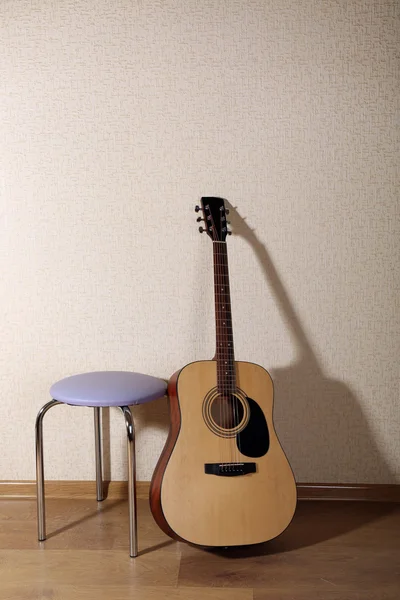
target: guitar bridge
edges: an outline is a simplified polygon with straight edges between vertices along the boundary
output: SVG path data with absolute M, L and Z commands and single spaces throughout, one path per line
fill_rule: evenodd
M 205 473 L 214 475 L 221 476 L 231 477 L 244 475 L 256 472 L 256 463 L 252 462 L 247 463 L 239 462 L 234 463 L 207 463 L 204 465 Z

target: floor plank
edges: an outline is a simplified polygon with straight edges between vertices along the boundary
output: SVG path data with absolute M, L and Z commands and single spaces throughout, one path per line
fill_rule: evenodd
M 370 591 L 345 590 L 341 589 L 337 590 L 333 589 L 323 591 L 319 589 L 317 593 L 314 587 L 298 588 L 295 591 L 292 586 L 282 590 L 275 590 L 259 589 L 254 591 L 254 600 L 309 600 L 310 598 L 318 600 L 398 600 L 399 596 L 399 587 L 395 588 L 392 585 L 380 587 L 378 591 L 377 589 Z
M 134 597 L 144 600 L 311 600 L 398 600 L 400 587 L 400 506 L 395 504 L 348 502 L 301 502 L 291 525 L 280 537 L 265 544 L 250 547 L 206 550 L 173 541 L 160 531 L 152 518 L 147 500 L 139 500 L 139 558 L 130 560 L 128 552 L 128 514 L 126 500 L 107 500 L 97 505 L 95 500 L 49 499 L 47 505 L 49 539 L 39 544 L 36 538 L 36 503 L 31 500 L 0 500 L 0 600 L 119 600 Z
M 83 586 L 89 585 L 95 581 L 97 585 L 129 585 L 134 581 L 136 585 L 153 585 L 176 586 L 179 564 L 179 560 L 171 553 L 160 551 L 141 556 L 140 560 L 130 560 L 128 555 L 125 551 L 115 550 L 64 550 L 47 551 L 17 550 L 0 551 L 1 579 L 2 583 L 12 583 L 22 578 L 35 584 L 71 584 Z
M 251 589 L 222 588 L 196 588 L 157 586 L 138 586 L 134 582 L 130 585 L 109 585 L 105 586 L 93 585 L 75 585 L 23 584 L 5 584 L 0 592 L 1 600 L 31 600 L 35 599 L 52 600 L 125 600 L 136 598 L 140 600 L 205 600 L 253 600 L 253 593 Z
M 101 503 L 91 500 L 50 499 L 46 503 L 47 539 L 44 543 L 37 545 L 36 502 L 29 500 L 1 500 L 0 505 L 0 549 L 37 549 L 41 547 L 48 550 L 73 548 L 83 550 L 96 548 L 106 550 L 128 550 L 128 509 L 126 500 L 107 500 Z M 177 552 L 176 544 L 157 527 L 152 518 L 146 500 L 138 500 L 139 523 L 138 536 L 142 553 L 158 549 L 168 549 Z

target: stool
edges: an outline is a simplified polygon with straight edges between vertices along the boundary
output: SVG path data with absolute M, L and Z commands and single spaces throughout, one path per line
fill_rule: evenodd
M 53 399 L 42 407 L 37 416 L 35 429 L 36 439 L 36 474 L 37 496 L 38 534 L 39 541 L 46 540 L 43 451 L 43 418 L 47 411 L 54 406 L 61 404 L 90 407 L 94 408 L 97 501 L 103 501 L 101 426 L 100 411 L 101 407 L 119 407 L 123 414 L 127 430 L 128 464 L 129 537 L 130 551 L 130 557 L 136 557 L 138 553 L 137 532 L 136 485 L 135 450 L 135 429 L 130 406 L 142 404 L 161 397 L 166 393 L 166 382 L 162 379 L 139 373 L 120 371 L 102 371 L 80 374 L 68 377 L 57 382 L 50 387 L 50 394 Z

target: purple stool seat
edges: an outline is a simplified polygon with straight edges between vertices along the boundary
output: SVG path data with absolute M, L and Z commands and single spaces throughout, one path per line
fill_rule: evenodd
M 109 407 L 114 406 L 119 407 L 145 403 L 159 398 L 165 395 L 167 386 L 165 381 L 156 377 L 134 372 L 116 371 L 98 371 L 74 375 L 63 379 L 53 384 L 50 389 L 50 394 L 54 399 L 67 404 L 90 407 Z

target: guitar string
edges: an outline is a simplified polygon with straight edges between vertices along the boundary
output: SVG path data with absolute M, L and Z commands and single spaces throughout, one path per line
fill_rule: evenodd
M 219 300 L 220 312 L 219 317 L 219 333 L 220 345 L 219 366 L 223 408 L 224 414 L 224 427 L 227 432 L 228 437 L 225 441 L 225 445 L 227 450 L 225 469 L 230 469 L 229 464 L 233 462 L 234 458 L 234 454 L 232 446 L 232 440 L 229 433 L 232 419 L 229 384 L 226 376 L 228 373 L 227 367 L 229 358 L 229 350 L 226 327 L 226 320 L 228 293 L 226 288 L 227 284 L 226 269 L 226 242 L 217 246 L 217 258 L 219 265 L 219 286 L 217 292 L 217 296 Z
M 222 394 L 222 400 L 220 404 L 220 422 L 225 429 L 229 431 L 229 425 L 234 428 L 239 425 L 239 402 L 241 402 L 236 393 L 236 371 L 233 350 L 232 322 L 228 323 L 226 305 L 231 311 L 230 300 L 229 273 L 227 247 L 226 241 L 219 241 L 215 239 L 217 234 L 213 217 L 210 211 L 210 217 L 213 227 L 213 240 L 216 244 L 214 254 L 215 286 L 215 300 L 217 311 L 217 344 L 217 397 Z M 228 434 L 231 442 L 228 446 L 231 462 L 239 463 L 241 454 L 240 433 L 236 444 L 236 435 L 232 436 Z M 229 318 L 232 320 L 231 312 Z M 230 416 L 233 422 L 230 423 Z
M 222 301 L 220 304 L 220 329 L 222 329 L 220 337 L 221 342 L 220 353 L 220 375 L 222 383 L 222 395 L 225 414 L 224 424 L 226 431 L 229 431 L 231 419 L 229 396 L 229 391 L 226 378 L 226 370 L 228 347 L 224 326 L 226 314 L 227 298 L 226 289 L 224 279 L 225 272 L 225 267 L 223 264 L 220 268 L 220 274 L 219 283 L 222 294 Z M 225 469 L 229 469 L 229 465 L 232 461 L 232 448 L 230 442 L 230 438 L 226 439 L 227 459 Z M 224 252 L 227 244 L 218 246 L 219 259 L 223 258 Z
M 216 316 L 216 358 L 217 386 L 217 394 L 216 399 L 219 404 L 219 422 L 222 427 L 226 419 L 223 401 L 223 395 L 220 399 L 221 389 L 220 359 L 221 355 L 220 349 L 221 339 L 219 329 L 221 304 L 218 292 L 218 288 L 222 279 L 222 266 L 219 259 L 219 245 L 213 245 L 214 269 L 215 276 L 214 279 L 215 306 Z M 212 226 L 213 238 L 214 243 L 219 241 L 216 239 L 217 231 L 212 214 L 210 210 L 210 218 Z M 220 460 L 223 465 L 225 456 L 225 445 L 220 437 Z
M 232 359 L 232 340 L 229 336 L 229 327 L 232 331 L 231 323 L 227 326 L 228 320 L 225 312 L 224 316 L 225 320 L 223 323 L 224 328 L 223 330 L 225 339 L 226 359 L 224 369 L 224 379 L 227 392 L 226 395 L 229 403 L 228 405 L 231 412 L 231 426 L 234 427 L 237 422 L 237 414 L 236 397 L 233 388 L 234 377 L 229 381 L 227 377 L 229 370 L 233 371 L 234 367 L 234 362 Z M 225 295 L 224 302 L 226 308 L 228 305 L 231 313 L 230 300 L 229 278 L 228 265 L 227 246 L 225 245 L 222 253 L 224 262 L 224 267 L 226 281 L 224 284 Z M 231 462 L 234 463 L 236 458 L 237 449 L 235 436 L 232 436 L 230 445 L 232 450 Z
M 228 366 L 230 367 L 231 363 L 229 349 L 229 345 L 226 325 L 228 300 L 229 300 L 229 290 L 228 285 L 229 281 L 225 276 L 226 282 L 224 279 L 227 267 L 226 262 L 226 242 L 225 245 L 221 247 L 221 254 L 223 258 L 224 266 L 222 269 L 221 288 L 223 292 L 224 311 L 222 325 L 222 329 L 224 356 L 222 368 L 223 368 L 223 375 L 224 393 L 228 417 L 226 427 L 228 430 L 232 428 L 234 417 L 234 412 L 231 400 L 231 392 L 229 383 L 226 376 L 228 373 Z M 228 447 L 230 450 L 230 463 L 234 463 L 234 444 L 229 432 Z
M 226 327 L 227 309 L 227 305 L 229 297 L 228 292 L 226 287 L 229 280 L 225 277 L 226 273 L 226 262 L 225 258 L 226 252 L 226 243 L 224 246 L 220 246 L 220 253 L 223 265 L 221 268 L 221 277 L 220 282 L 222 294 L 222 300 L 223 314 L 221 315 L 222 321 L 221 320 L 223 352 L 221 368 L 222 372 L 223 391 L 223 395 L 226 408 L 227 417 L 225 427 L 228 431 L 231 427 L 233 418 L 229 385 L 226 375 L 228 374 L 227 366 L 229 360 L 228 339 Z M 229 458 L 231 464 L 234 459 L 234 453 L 232 447 L 232 440 L 229 436 L 227 446 L 229 450 Z M 224 278 L 228 280 L 225 283 Z M 227 467 L 229 470 L 230 466 Z
M 224 279 L 225 271 L 225 267 L 222 260 L 221 262 L 219 283 L 222 294 L 221 293 L 222 300 L 220 303 L 220 331 L 220 338 L 221 342 L 220 351 L 220 374 L 222 389 L 222 398 L 225 416 L 224 421 L 225 430 L 229 432 L 230 423 L 231 419 L 229 397 L 229 391 L 227 385 L 226 375 L 227 353 L 228 348 L 224 325 L 226 313 L 226 306 L 227 297 Z M 232 461 L 232 450 L 229 436 L 226 441 L 227 457 L 225 469 L 229 469 L 229 465 Z M 219 260 L 223 259 L 223 254 L 227 244 L 217 246 L 218 249 Z
M 220 306 L 225 310 L 220 321 L 220 337 L 223 341 L 223 346 L 224 352 L 220 354 L 221 370 L 220 374 L 223 382 L 223 396 L 225 403 L 228 417 L 225 423 L 225 428 L 228 430 L 238 425 L 238 416 L 239 414 L 238 401 L 233 384 L 235 380 L 235 366 L 233 358 L 233 352 L 232 325 L 228 322 L 231 317 L 226 307 L 230 308 L 230 299 L 229 276 L 227 246 L 225 241 L 224 246 L 220 246 L 218 249 L 220 272 L 222 276 L 219 281 L 222 294 L 217 293 Z M 238 448 L 236 442 L 236 436 L 229 436 L 230 459 L 231 463 L 239 462 L 239 457 Z
M 231 360 L 233 375 L 231 384 L 233 396 L 233 400 L 235 409 L 235 424 L 238 428 L 240 413 L 239 406 L 240 400 L 237 394 L 236 369 L 234 354 L 233 329 L 232 322 L 232 313 L 230 295 L 229 268 L 227 245 L 226 248 L 226 276 L 228 283 L 230 318 L 230 322 L 227 328 L 227 333 L 230 332 L 231 342 Z M 237 463 L 241 462 L 241 448 L 240 433 L 234 435 L 234 442 L 236 454 L 236 461 Z M 243 410 L 243 417 L 244 415 L 244 408 Z
M 219 288 L 222 280 L 222 266 L 219 259 L 220 246 L 218 244 L 215 248 L 216 252 L 214 253 L 215 259 L 217 265 L 215 287 L 216 299 L 217 319 L 216 323 L 217 331 L 217 398 L 219 403 L 220 417 L 219 425 L 223 428 L 225 424 L 226 416 L 226 411 L 224 403 L 223 387 L 221 377 L 221 334 L 220 330 L 221 318 L 221 310 L 222 304 L 220 300 Z M 228 458 L 225 453 L 225 445 L 222 440 L 222 447 L 223 451 L 221 454 L 221 460 L 222 464 L 225 463 Z

